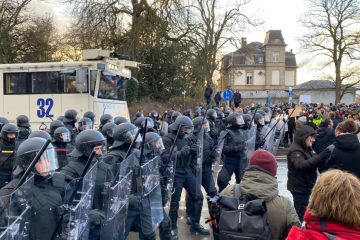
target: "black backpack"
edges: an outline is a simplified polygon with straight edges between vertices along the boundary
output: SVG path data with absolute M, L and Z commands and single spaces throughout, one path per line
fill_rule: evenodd
M 234 190 L 234 197 L 222 196 L 220 198 L 220 215 L 218 223 L 218 233 L 214 233 L 219 239 L 224 240 L 271 240 L 271 234 L 267 219 L 267 210 L 265 200 L 241 194 L 239 185 L 236 183 Z

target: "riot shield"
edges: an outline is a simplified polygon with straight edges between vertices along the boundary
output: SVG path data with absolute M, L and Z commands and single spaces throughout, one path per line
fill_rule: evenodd
M 228 132 L 228 130 L 225 130 L 220 133 L 219 140 L 214 150 L 214 153 L 215 161 L 212 167 L 213 174 L 213 178 L 215 183 L 217 182 L 218 175 L 222 167 L 222 152 L 226 136 L 227 136 Z
M 264 126 L 261 131 L 261 137 L 264 138 L 266 137 L 265 142 L 262 148 L 266 150 L 271 152 L 273 147 L 272 148 L 274 141 L 275 134 L 275 130 L 274 128 L 270 128 L 266 126 Z
M 170 210 L 170 206 L 172 194 L 174 193 L 174 180 L 175 174 L 176 154 L 172 154 L 171 159 L 168 160 L 168 162 L 162 171 L 164 171 L 160 174 L 162 175 L 162 190 L 165 189 L 162 193 L 164 201 L 163 204 L 165 212 L 168 216 Z M 177 149 L 173 150 L 176 151 L 176 150 Z
M 257 125 L 254 124 L 250 129 L 246 130 L 243 131 L 244 135 L 246 142 L 245 140 L 246 146 L 246 153 L 247 159 L 249 159 L 251 155 L 255 150 L 256 136 L 257 129 Z
M 199 194 L 201 193 L 202 179 L 202 173 L 203 155 L 204 137 L 204 130 L 202 127 L 201 130 L 196 137 L 197 137 L 196 142 L 197 150 L 195 170 L 196 180 L 197 180 L 196 185 L 196 193 Z
M 274 141 L 273 145 L 272 150 L 273 155 L 276 156 L 278 148 L 283 138 L 284 132 L 285 123 L 281 120 L 280 121 L 278 125 L 280 126 L 277 126 L 275 132 Z
M 161 193 L 160 182 L 159 165 L 160 157 L 156 157 L 141 165 L 140 170 L 141 177 L 142 181 L 142 204 L 147 204 L 150 206 L 143 206 L 144 208 L 148 207 L 147 209 L 143 209 L 143 213 L 145 217 L 141 217 L 141 222 L 142 226 L 148 226 L 143 228 L 150 232 L 144 232 L 145 235 L 155 231 L 164 218 L 163 213 L 163 206 Z
M 121 240 L 125 239 L 125 224 L 127 216 L 128 204 L 128 197 L 130 193 L 132 181 L 132 176 L 133 172 L 131 171 L 125 175 L 121 175 L 118 181 L 117 180 L 113 186 L 113 177 L 107 180 L 104 187 L 103 196 L 103 210 L 105 214 L 106 218 L 102 223 L 101 228 L 100 238 L 110 240 L 112 239 Z M 113 169 L 111 172 L 118 172 L 121 168 L 121 164 L 116 164 L 110 167 Z
M 66 186 L 65 191 L 65 207 L 68 213 L 64 217 L 61 235 L 63 239 L 71 240 L 84 239 L 88 239 L 90 222 L 87 216 L 88 212 L 92 209 L 92 203 L 95 186 L 96 175 L 97 171 L 98 163 L 94 163 L 84 177 L 83 179 L 78 178 L 73 180 Z M 77 191 L 75 198 L 71 203 L 69 201 L 74 191 Z M 78 185 L 79 181 L 82 181 L 79 188 L 76 190 L 76 186 Z
M 34 187 L 34 178 L 35 177 L 31 176 L 18 189 L 11 194 L 0 198 L 2 206 L 1 211 L 1 227 L 2 231 L 0 236 L 0 240 L 26 239 L 30 239 L 30 225 L 31 211 L 30 202 L 32 197 L 32 190 Z

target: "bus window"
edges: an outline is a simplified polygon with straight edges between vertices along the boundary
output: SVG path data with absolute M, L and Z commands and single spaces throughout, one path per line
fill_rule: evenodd
M 28 93 L 28 88 L 27 73 L 5 73 L 4 75 L 5 83 L 4 94 L 9 94 L 7 95 L 14 94 L 24 94 Z
M 59 93 L 59 85 L 60 79 L 59 72 L 33 72 L 32 74 L 31 72 L 32 88 L 32 93 L 44 94 L 47 93 L 47 94 L 52 93 Z
M 97 73 L 99 71 L 95 70 L 91 70 L 90 73 L 90 93 L 93 97 L 94 96 L 95 88 L 96 85 Z
M 72 73 L 74 74 L 62 74 L 61 77 L 64 83 L 64 93 L 75 93 L 77 92 L 76 87 L 76 72 Z
M 125 100 L 125 82 L 123 77 L 117 76 L 109 76 L 102 74 L 101 73 L 100 79 L 100 83 L 98 97 L 101 98 L 106 99 L 121 100 Z

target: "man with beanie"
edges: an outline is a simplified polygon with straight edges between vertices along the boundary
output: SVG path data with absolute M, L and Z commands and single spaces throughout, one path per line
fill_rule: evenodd
M 239 187 L 242 194 L 250 195 L 258 198 L 265 199 L 267 208 L 268 222 L 271 234 L 271 239 L 276 240 L 281 239 L 285 239 L 289 230 L 290 230 L 293 225 L 299 226 L 300 224 L 297 214 L 291 202 L 288 198 L 279 195 L 278 185 L 276 177 L 277 171 L 277 163 L 273 154 L 265 150 L 259 149 L 253 153 L 249 161 L 249 165 L 245 172 L 240 184 L 230 185 L 221 192 L 221 195 L 226 196 L 234 196 L 234 188 Z

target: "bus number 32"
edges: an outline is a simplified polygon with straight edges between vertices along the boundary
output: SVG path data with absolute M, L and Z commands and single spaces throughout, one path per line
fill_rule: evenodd
M 50 118 L 54 117 L 54 115 L 50 113 L 53 107 L 53 103 L 54 103 L 53 99 L 49 98 L 45 99 L 41 98 L 38 99 L 37 100 L 37 107 L 38 105 L 37 116 L 38 118 L 42 118 L 47 117 L 45 118 Z

